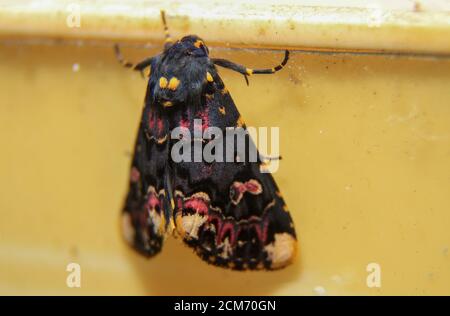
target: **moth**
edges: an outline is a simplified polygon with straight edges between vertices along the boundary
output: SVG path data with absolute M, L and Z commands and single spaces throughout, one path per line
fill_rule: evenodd
M 290 51 L 285 51 L 284 59 L 278 66 L 268 69 L 251 69 L 224 59 L 211 58 L 207 47 L 202 39 L 195 35 L 189 35 L 175 41 L 170 37 L 164 11 L 160 11 L 165 33 L 164 50 L 158 55 L 147 58 L 136 64 L 125 61 L 117 44 L 115 48 L 116 56 L 124 66 L 142 72 L 147 71 L 148 82 L 144 106 L 140 123 L 131 166 L 129 188 L 122 214 L 122 227 L 125 240 L 136 250 L 149 258 L 160 252 L 166 237 L 170 235 L 178 236 L 205 261 L 217 266 L 238 270 L 276 269 L 284 267 L 292 261 L 297 250 L 295 229 L 286 205 L 270 173 L 261 172 L 265 162 L 262 158 L 252 162 L 246 158 L 234 161 L 186 161 L 176 162 L 170 157 L 174 145 L 182 138 L 190 146 L 199 141 L 203 147 L 213 140 L 184 139 L 182 135 L 177 139 L 173 139 L 171 133 L 176 128 L 182 127 L 195 134 L 195 130 L 214 126 L 225 132 L 228 127 L 246 127 L 230 95 L 218 73 L 217 66 L 235 71 L 243 75 L 248 83 L 248 76 L 255 74 L 272 74 L 282 69 L 288 61 Z M 245 152 L 254 144 L 247 134 Z M 237 148 L 233 148 L 237 159 L 240 153 Z M 200 120 L 201 124 L 196 126 L 195 119 Z

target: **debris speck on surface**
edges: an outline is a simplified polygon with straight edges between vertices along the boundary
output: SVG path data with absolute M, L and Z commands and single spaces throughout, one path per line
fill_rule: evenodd
M 324 287 L 322 286 L 317 286 L 315 287 L 314 287 L 313 291 L 314 291 L 316 295 L 320 296 L 324 296 L 326 295 L 326 291 Z
M 74 72 L 78 72 L 80 69 L 80 65 L 78 63 L 74 63 L 72 66 L 73 73 Z

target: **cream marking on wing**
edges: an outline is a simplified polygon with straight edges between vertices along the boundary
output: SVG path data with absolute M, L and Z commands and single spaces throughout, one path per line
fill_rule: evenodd
M 136 232 L 132 224 L 132 222 L 131 215 L 126 212 L 122 214 L 122 223 L 121 221 L 122 227 L 122 233 L 124 238 L 127 242 L 128 243 L 132 245 L 134 242 L 134 240 Z
M 275 235 L 275 241 L 264 247 L 268 255 L 269 260 L 271 260 L 271 268 L 280 268 L 290 263 L 294 256 L 296 251 L 296 242 L 295 238 L 291 235 L 287 233 L 279 233 Z

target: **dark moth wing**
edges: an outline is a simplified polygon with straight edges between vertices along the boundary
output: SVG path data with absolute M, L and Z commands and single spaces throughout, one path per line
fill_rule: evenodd
M 122 214 L 122 230 L 125 240 L 135 249 L 146 256 L 153 256 L 161 250 L 166 230 L 170 223 L 170 216 L 171 212 L 169 200 L 166 193 L 167 180 L 168 146 L 167 138 L 169 126 L 164 114 L 159 112 L 156 107 L 151 106 L 150 88 L 146 97 L 146 104 L 144 108 L 136 142 L 130 174 L 129 188 Z
M 176 162 L 170 161 L 171 185 L 173 189 L 174 209 L 173 214 L 176 230 L 182 237 L 186 244 L 193 248 L 202 259 L 212 264 L 239 270 L 248 269 L 275 269 L 283 267 L 291 262 L 296 252 L 296 236 L 292 220 L 282 197 L 270 173 L 261 173 L 261 162 L 250 162 L 246 159 L 239 162 Z M 200 107 L 185 107 L 182 111 L 174 112 L 169 118 L 171 127 L 184 126 L 193 134 L 195 128 L 205 129 L 211 126 L 219 127 L 222 131 L 226 142 L 226 127 L 245 127 L 233 101 L 223 84 L 213 64 L 208 66 L 208 77 Z M 254 143 L 247 135 L 246 150 Z M 194 119 L 200 119 L 201 127 L 194 125 Z M 192 138 L 191 143 L 193 149 L 196 140 Z M 207 139 L 203 144 L 203 148 L 209 143 Z

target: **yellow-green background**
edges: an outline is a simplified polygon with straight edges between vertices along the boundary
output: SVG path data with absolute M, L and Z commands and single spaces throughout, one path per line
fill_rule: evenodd
M 292 266 L 276 272 L 234 272 L 206 265 L 178 240 L 169 239 L 160 255 L 147 260 L 132 252 L 120 238 L 119 214 L 127 187 L 128 167 L 147 83 L 137 74 L 122 68 L 116 63 L 111 45 L 28 45 L 2 43 L 0 51 L 0 294 L 64 294 L 273 295 L 317 294 L 317 287 L 322 287 L 330 295 L 364 294 L 450 294 L 450 59 L 383 55 L 335 54 L 294 52 L 287 67 L 275 76 L 252 76 L 248 88 L 241 75 L 222 69 L 221 74 L 247 124 L 254 126 L 280 126 L 282 162 L 275 177 L 291 211 L 299 238 L 299 256 Z M 271 67 L 283 57 L 280 52 L 233 51 L 213 48 L 211 53 L 253 67 Z M 377 289 L 366 287 L 366 267 L 371 261 L 381 265 L 382 287 Z M 66 264 L 77 261 L 81 266 L 81 289 L 66 287 Z M 158 48 L 148 50 L 127 48 L 124 52 L 130 59 L 136 60 L 158 52 Z M 73 64 L 79 64 L 79 71 L 74 71 Z

